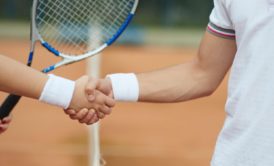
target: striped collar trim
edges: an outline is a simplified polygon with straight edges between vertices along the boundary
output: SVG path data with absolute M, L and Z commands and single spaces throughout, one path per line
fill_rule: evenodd
M 234 39 L 235 39 L 235 31 L 231 29 L 228 29 L 222 28 L 216 25 L 211 22 L 208 24 L 207 31 L 213 34 L 214 35 L 225 38 Z

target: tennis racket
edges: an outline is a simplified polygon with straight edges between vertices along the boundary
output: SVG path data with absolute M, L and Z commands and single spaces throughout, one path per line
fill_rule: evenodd
M 34 0 L 33 3 L 32 14 L 31 37 L 31 43 L 30 52 L 27 65 L 31 66 L 33 59 L 36 42 L 40 42 L 41 45 L 51 53 L 56 56 L 61 58 L 60 62 L 57 63 L 42 70 L 42 72 L 47 73 L 65 65 L 80 61 L 93 56 L 99 53 L 115 42 L 128 26 L 134 15 L 138 4 L 138 0 Z M 0 119 L 7 117 L 18 102 L 22 96 L 19 96 L 10 94 L 3 103 L 0 109 Z M 95 46 L 90 46 L 91 41 L 96 41 L 97 45 Z

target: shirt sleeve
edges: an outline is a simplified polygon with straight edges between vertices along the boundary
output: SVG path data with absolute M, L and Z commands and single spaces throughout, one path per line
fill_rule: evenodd
M 223 38 L 235 39 L 235 31 L 233 27 L 233 25 L 226 7 L 224 3 L 224 0 L 214 0 L 214 8 L 210 16 L 210 20 L 207 29 L 207 31 L 212 34 Z

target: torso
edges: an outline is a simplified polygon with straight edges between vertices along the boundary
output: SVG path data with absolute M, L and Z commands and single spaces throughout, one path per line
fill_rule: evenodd
M 232 68 L 229 84 L 229 93 L 226 106 L 227 118 L 223 129 L 218 140 L 214 157 L 212 163 L 213 166 L 274 166 L 274 0 L 225 0 L 227 9 L 230 14 L 230 18 L 233 24 L 236 35 L 236 39 L 238 50 Z

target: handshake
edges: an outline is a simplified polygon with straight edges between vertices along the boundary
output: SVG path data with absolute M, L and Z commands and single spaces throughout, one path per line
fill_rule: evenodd
M 120 101 L 124 101 L 131 102 L 138 101 L 139 95 L 139 86 L 137 78 L 135 74 L 113 74 L 104 79 L 96 79 L 86 76 L 81 76 L 78 80 L 74 81 L 69 80 L 53 75 L 49 75 L 47 79 L 45 75 L 41 75 L 44 77 L 41 86 L 41 91 L 37 90 L 37 99 L 40 95 L 39 100 L 45 103 L 61 107 L 64 109 L 66 114 L 68 114 L 71 119 L 79 121 L 81 123 L 89 125 L 93 124 L 104 118 L 112 112 L 112 109 L 115 105 L 115 100 Z M 0 120 L 0 134 L 4 132 L 8 127 L 11 120 L 11 116 L 7 117 L 7 118 Z M 34 90 L 36 92 L 35 88 L 31 88 L 30 90 Z M 36 96 L 36 95 L 27 95 L 30 96 Z
M 40 100 L 49 104 L 58 106 L 62 106 L 63 108 L 68 107 L 68 109 L 65 109 L 65 113 L 69 115 L 72 120 L 77 120 L 81 123 L 89 125 L 93 124 L 104 118 L 112 112 L 112 107 L 116 106 L 113 97 L 111 81 L 108 79 L 94 79 L 87 76 L 84 76 L 73 82 L 73 88 L 67 88 L 66 84 L 57 83 L 58 86 L 48 88 L 44 88 L 45 97 L 52 98 L 46 101 L 40 99 Z M 12 119 L 12 117 L 10 116 L 0 120 L 0 134 L 7 130 Z M 60 101 L 64 101 L 64 97 L 66 101 L 69 98 L 68 102 L 71 104 L 65 106 L 60 105 Z M 67 92 L 63 91 L 71 91 L 72 96 L 68 97 L 66 96 Z M 54 81 L 56 86 L 56 78 L 59 78 L 54 76 L 55 80 Z M 59 94 L 57 97 L 54 95 Z M 71 80 L 67 82 L 72 82 Z M 47 94 L 45 91 L 48 91 Z M 64 88 L 61 87 L 64 86 Z
M 81 123 L 89 125 L 93 124 L 97 122 L 101 119 L 103 119 L 112 112 L 112 108 L 115 106 L 115 102 L 113 94 L 111 80 L 107 78 L 105 79 L 96 79 L 86 76 L 79 78 L 75 83 L 75 88 L 71 102 L 68 109 L 65 109 L 65 113 L 69 115 L 71 119 L 79 121 Z
M 139 85 L 136 74 L 129 73 L 131 74 L 116 74 L 110 75 L 104 79 L 96 79 L 85 76 L 82 77 L 75 82 L 75 88 L 70 104 L 66 110 L 65 108 L 65 113 L 69 115 L 71 119 L 76 120 L 80 122 L 88 125 L 93 124 L 104 118 L 112 112 L 112 109 L 115 105 L 115 100 L 120 101 L 134 102 L 138 101 L 139 95 Z

